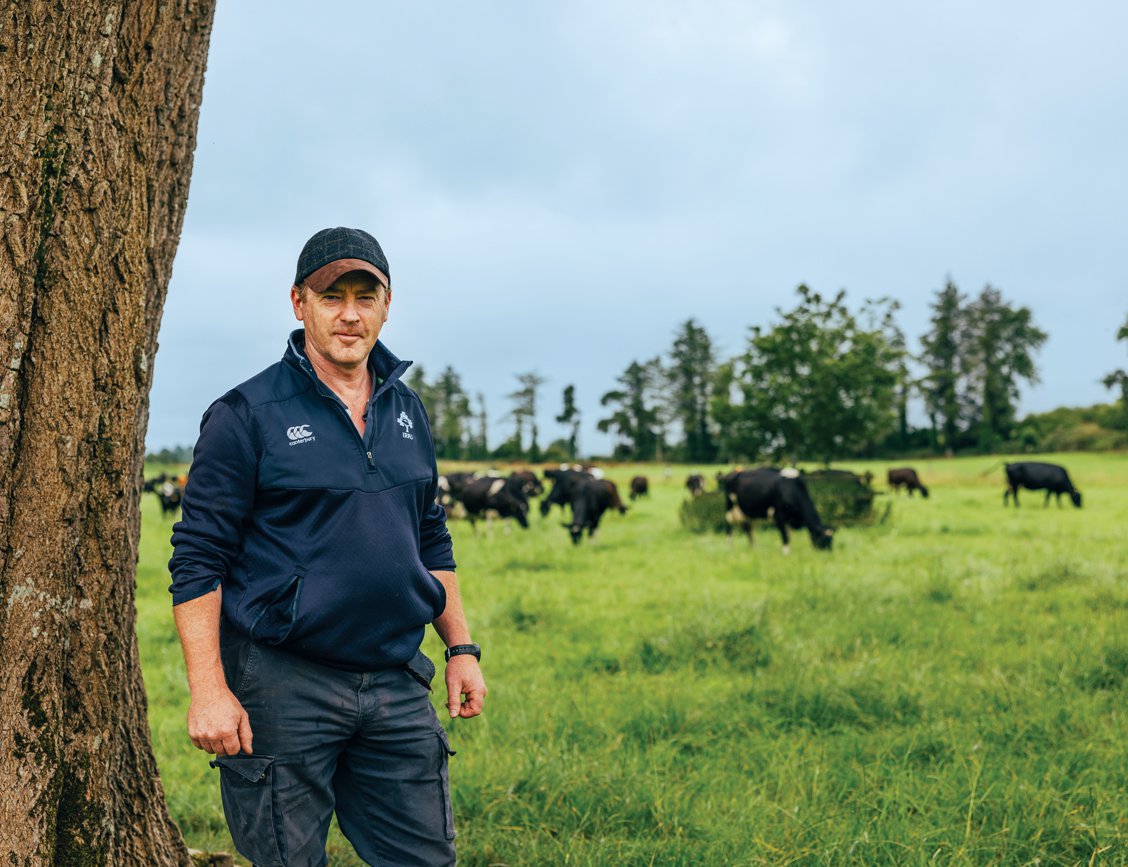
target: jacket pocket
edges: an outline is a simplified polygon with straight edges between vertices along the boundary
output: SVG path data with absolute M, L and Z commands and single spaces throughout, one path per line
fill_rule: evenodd
M 251 639 L 270 645 L 282 644 L 289 636 L 295 624 L 304 580 L 304 569 L 296 566 L 294 574 L 278 593 L 268 601 L 266 605 L 253 621 L 249 631 Z
M 285 861 L 274 805 L 273 757 L 238 754 L 240 755 L 218 757 L 209 764 L 220 769 L 220 783 L 222 804 L 233 842 L 238 852 L 259 867 L 283 867 Z

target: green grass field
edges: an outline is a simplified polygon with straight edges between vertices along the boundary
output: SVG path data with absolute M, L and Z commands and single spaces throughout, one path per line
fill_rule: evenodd
M 611 469 L 625 496 L 630 475 L 648 474 L 653 492 L 625 516 L 607 515 L 597 544 L 573 548 L 557 516 L 475 538 L 465 522 L 452 522 L 462 590 L 490 689 L 485 716 L 449 724 L 460 863 L 468 865 L 1014 864 L 1128 864 L 1128 454 L 1051 456 L 1068 468 L 1086 506 L 1042 509 L 1040 494 L 1026 492 L 1021 509 L 1002 508 L 1003 475 L 998 457 L 914 462 L 933 497 L 897 498 L 884 525 L 839 530 L 832 553 L 815 552 L 804 532 L 784 558 L 775 529 L 757 531 L 755 547 L 683 531 L 676 517 L 689 467 L 677 467 L 668 481 L 657 466 Z M 155 749 L 173 816 L 194 848 L 230 851 L 213 770 L 185 736 L 187 691 L 166 588 L 169 529 L 153 496 L 145 496 L 138 580 L 139 631 Z M 359 864 L 336 831 L 329 841 L 332 864 Z M 884 477 L 885 463 L 846 464 Z M 435 658 L 442 648 L 432 632 L 425 647 Z

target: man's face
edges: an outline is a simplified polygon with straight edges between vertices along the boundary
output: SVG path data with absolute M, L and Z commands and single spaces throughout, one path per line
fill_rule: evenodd
M 294 286 L 290 293 L 296 319 L 304 323 L 306 338 L 306 350 L 311 359 L 333 366 L 346 373 L 364 365 L 387 319 L 391 296 L 390 289 L 367 272 L 355 271 L 343 275 L 321 294 L 306 288 L 304 295 Z

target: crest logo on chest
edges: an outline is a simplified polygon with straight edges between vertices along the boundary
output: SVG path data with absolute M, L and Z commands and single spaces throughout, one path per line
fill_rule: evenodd
M 401 411 L 397 419 L 397 423 L 403 429 L 402 436 L 405 439 L 413 440 L 414 438 L 412 431 L 414 425 L 412 420 L 406 413 L 405 411 Z

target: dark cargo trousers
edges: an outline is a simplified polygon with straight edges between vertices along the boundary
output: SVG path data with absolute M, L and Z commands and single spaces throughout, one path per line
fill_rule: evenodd
M 253 735 L 253 753 L 217 758 L 224 811 L 236 849 L 258 867 L 321 867 L 327 863 L 325 845 L 332 816 L 335 810 L 340 827 L 363 860 L 370 865 L 454 865 L 454 829 L 448 782 L 449 743 L 430 701 L 428 685 L 435 667 L 420 653 L 409 667 L 357 674 L 327 667 L 244 637 L 224 622 L 221 626 L 221 652 L 227 683 L 248 713 Z

